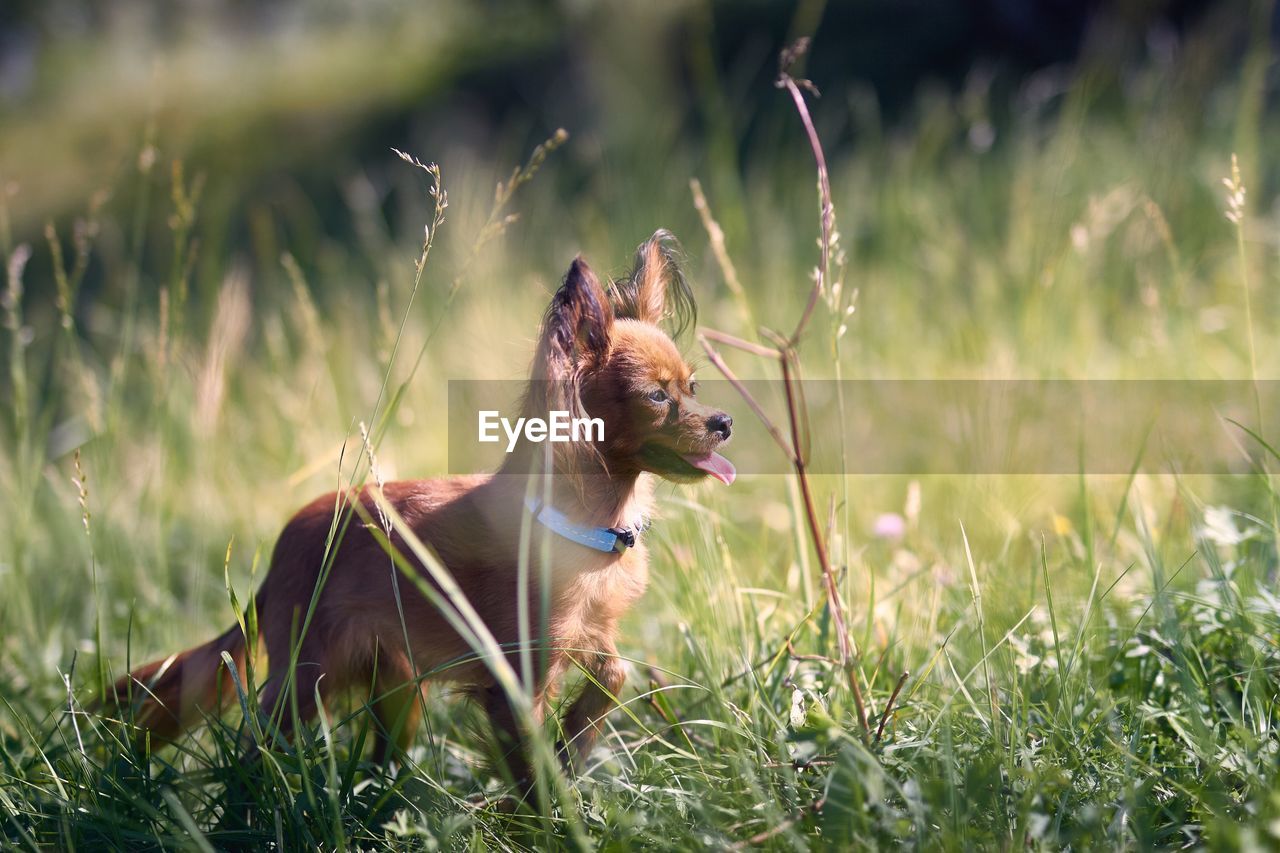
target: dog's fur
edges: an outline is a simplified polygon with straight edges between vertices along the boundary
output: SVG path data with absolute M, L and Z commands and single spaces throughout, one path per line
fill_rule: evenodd
M 554 444 L 550 477 L 536 475 L 547 456 L 544 445 L 521 445 L 495 475 L 388 483 L 383 492 L 408 527 L 438 555 L 498 643 L 506 649 L 518 648 L 518 570 L 526 492 L 549 490 L 550 504 L 580 524 L 602 527 L 632 526 L 650 514 L 654 475 L 679 482 L 700 481 L 707 473 L 686 459 L 718 458 L 712 450 L 729 436 L 730 418 L 697 402 L 690 368 L 659 324 L 670 314 L 689 320 L 694 307 L 665 231 L 640 245 L 632 274 L 606 291 L 580 256 L 574 261 L 545 315 L 523 406 L 525 416 L 543 417 L 552 409 L 604 419 L 603 442 Z M 297 647 L 296 685 L 288 697 L 284 674 L 321 574 L 332 523 L 353 506 L 330 493 L 303 507 L 283 529 L 256 601 L 258 624 L 272 671 L 261 692 L 261 704 L 288 731 L 295 701 L 299 719 L 309 722 L 316 714 L 316 699 L 351 687 L 371 688 L 379 761 L 408 744 L 419 718 L 421 674 L 459 659 L 432 678 L 459 686 L 484 705 L 513 778 L 528 779 L 519 725 L 505 695 L 486 666 L 422 594 L 396 572 L 370 530 L 356 516 L 337 545 L 310 624 Z M 576 665 L 590 676 L 562 718 L 564 735 L 580 755 L 588 750 L 626 675 L 615 645 L 619 620 L 644 591 L 649 573 L 643 539 L 622 554 L 593 551 L 534 525 L 527 595 L 532 624 L 548 626 L 542 642 L 535 638 L 534 717 L 540 721 L 562 678 Z M 243 671 L 247 644 L 239 626 L 166 660 L 152 662 L 118 680 L 108 700 L 119 706 L 140 698 L 132 720 L 156 739 L 171 740 L 203 717 L 235 702 L 233 681 L 221 670 L 223 652 Z M 359 494 L 367 518 L 378 516 L 367 488 Z M 549 571 L 541 572 L 539 554 L 550 553 Z M 393 532 L 392 544 L 408 555 L 403 539 Z

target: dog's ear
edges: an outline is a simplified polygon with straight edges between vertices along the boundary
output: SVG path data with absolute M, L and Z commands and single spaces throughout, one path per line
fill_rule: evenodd
M 633 270 L 628 277 L 614 284 L 614 296 L 618 316 L 658 324 L 671 316 L 676 334 L 696 322 L 696 307 L 689 286 L 680 268 L 678 243 L 668 231 L 660 229 L 637 248 Z
M 569 381 L 583 371 L 603 361 L 608 352 L 610 331 L 615 314 L 599 281 L 582 257 L 578 256 L 572 263 L 560 288 L 553 297 L 544 320 L 535 363 L 534 379 Z
M 580 255 L 572 263 L 561 286 L 552 299 L 544 319 L 534 359 L 531 380 L 526 391 L 522 409 L 526 417 L 547 417 L 549 412 L 564 411 L 575 419 L 586 415 L 582 396 L 584 385 L 594 368 L 602 366 L 608 357 L 614 311 L 600 282 Z M 599 459 L 599 451 L 589 444 L 585 446 L 576 441 L 550 444 L 559 472 L 577 472 L 587 457 Z

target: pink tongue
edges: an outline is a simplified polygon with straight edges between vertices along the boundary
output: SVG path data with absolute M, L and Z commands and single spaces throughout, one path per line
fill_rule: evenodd
M 694 467 L 711 475 L 728 486 L 734 482 L 736 475 L 736 469 L 728 459 L 713 451 L 699 455 L 691 454 L 681 457 L 687 462 Z

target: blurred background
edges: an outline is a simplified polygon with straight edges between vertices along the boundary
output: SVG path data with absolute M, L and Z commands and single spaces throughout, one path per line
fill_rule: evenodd
M 605 274 L 626 273 L 634 247 L 662 226 L 681 238 L 702 326 L 761 341 L 760 325 L 789 332 L 801 313 L 818 257 L 818 199 L 812 154 L 790 97 L 775 87 L 779 50 L 804 35 L 813 43 L 794 71 L 822 92 L 808 102 L 830 166 L 838 239 L 832 278 L 799 349 L 806 378 L 1244 379 L 1280 376 L 1280 222 L 1278 18 L 1267 0 L 1010 0 L 391 2 L 3 0 L 0 27 L 0 468 L 0 742 L 34 780 L 26 813 L 41 815 L 44 845 L 103 842 L 62 817 L 99 814 L 49 785 L 42 767 L 70 681 L 91 695 L 98 676 L 224 630 L 263 570 L 279 527 L 296 507 L 356 475 L 361 421 L 371 423 L 385 479 L 444 473 L 447 380 L 525 377 L 538 318 L 576 252 Z M 1172 845 L 1184 828 L 1272 789 L 1274 758 L 1248 752 L 1249 783 L 1216 782 L 1213 732 L 1185 755 L 1156 712 L 1132 724 L 1166 746 L 1081 758 L 1076 737 L 1088 718 L 1101 731 L 1141 702 L 1171 708 L 1197 677 L 1219 686 L 1247 666 L 1276 671 L 1247 614 L 1280 612 L 1270 591 L 1231 617 L 1156 607 L 1186 658 L 1135 650 L 1133 630 L 1168 584 L 1194 590 L 1231 572 L 1245 594 L 1275 588 L 1275 491 L 1269 477 L 1136 476 L 822 476 L 816 484 L 872 696 L 882 709 L 899 673 L 910 670 L 903 726 L 923 752 L 875 765 L 897 784 L 915 784 L 955 833 L 989 825 L 1000 845 L 1022 844 L 1009 803 L 1000 767 L 978 767 L 1002 748 L 970 694 L 989 639 L 1022 630 L 985 674 L 988 693 L 1034 704 L 1063 694 L 1044 604 L 1049 578 L 1063 624 L 1077 624 L 1078 704 L 1063 709 L 1060 748 L 1084 789 L 1050 766 L 1027 790 L 1058 790 L 1057 846 Z M 664 520 L 653 536 L 655 585 L 626 625 L 624 653 L 704 685 L 723 703 L 698 707 L 733 730 L 748 707 L 763 744 L 795 714 L 790 670 L 757 691 L 734 673 L 790 642 L 830 655 L 828 628 L 813 629 L 824 596 L 791 477 L 758 475 L 726 488 L 661 489 Z M 736 742 L 739 753 L 677 810 L 661 760 L 649 765 L 648 810 L 619 805 L 624 822 L 693 812 L 722 831 L 708 846 L 742 837 L 743 802 L 777 825 L 809 804 L 791 794 L 790 762 L 759 764 L 768 746 Z M 1186 769 L 1178 789 L 1134 824 L 1117 812 L 1146 763 Z M 440 165 L 448 204 L 420 280 L 415 265 L 436 206 L 431 177 L 391 149 Z M 1274 680 L 1266 676 L 1258 720 L 1221 736 L 1273 740 Z M 1255 656 L 1166 673 L 1210 642 Z M 467 730 L 439 713 L 435 747 L 469 759 Z M 726 350 L 739 376 L 774 379 L 773 365 Z M 911 821 L 923 839 L 935 821 L 901 812 L 861 839 Z M 882 778 L 852 763 L 841 785 Z M 1182 708 L 1189 727 L 1213 716 L 1198 704 Z M 194 811 L 202 827 L 220 812 L 215 798 Z M 848 698 L 836 691 L 832 713 L 848 723 Z M 1215 712 L 1234 720 L 1242 704 L 1229 696 Z M 128 796 L 156 802 L 145 778 Z M 711 374 L 695 339 L 683 346 Z M 1090 621 L 1101 588 L 1107 616 Z M 1231 643 L 1208 632 L 1231 622 Z
M 342 448 L 388 389 L 399 389 L 392 420 L 378 426 L 383 474 L 418 476 L 446 471 L 442 419 L 447 379 L 523 378 L 537 321 L 569 260 L 580 250 L 602 272 L 625 273 L 634 247 L 660 226 L 682 238 L 703 324 L 756 340 L 760 323 L 787 329 L 799 314 L 816 259 L 817 203 L 812 155 L 790 99 L 774 86 L 780 49 L 802 35 L 814 41 L 796 69 L 822 92 L 809 102 L 830 163 L 839 235 L 835 279 L 801 348 L 808 376 L 867 378 L 1245 378 L 1274 366 L 1277 250 L 1276 164 L 1262 156 L 1275 133 L 1277 19 L 1270 3 L 1029 0 L 802 2 L 541 3 L 115 2 L 10 1 L 0 9 L 0 246 L 11 273 L 6 290 L 5 487 L 13 506 L 3 578 L 23 593 L 5 604 L 50 643 L 50 662 L 83 638 L 92 602 L 79 575 L 60 576 L 35 596 L 27 584 L 81 545 L 47 532 L 83 526 L 69 471 L 77 448 L 97 484 L 96 554 L 119 589 L 107 618 L 123 629 L 136 596 L 217 624 L 227 539 L 242 542 L 231 576 L 243 579 L 291 509 L 333 484 Z M 990 522 L 972 534 L 1001 548 L 1082 508 L 1053 478 L 936 480 L 940 552 L 956 543 L 953 515 L 977 507 Z M 889 476 L 841 485 L 846 559 L 855 564 L 875 516 L 901 504 L 907 483 Z M 790 554 L 792 522 L 780 481 L 737 490 L 736 504 L 775 522 L 764 550 Z M 434 206 L 430 175 L 395 156 L 393 146 L 441 167 L 449 204 L 419 287 L 414 268 Z M 1233 152 L 1247 186 L 1247 214 L 1236 229 L 1226 215 Z M 691 180 L 723 233 L 727 267 L 707 234 Z M 740 375 L 772 377 L 768 364 L 731 355 Z M 38 630 L 69 607 L 87 619 L 54 620 L 64 632 Z M 1257 484 L 1231 480 L 1214 488 L 1248 492 Z M 1241 282 L 1253 291 L 1254 340 Z
M 422 212 L 393 191 L 408 180 L 391 145 L 440 162 L 460 191 L 493 182 L 476 171 L 514 163 L 560 127 L 574 139 L 550 164 L 541 196 L 557 199 L 561 211 L 536 211 L 559 222 L 518 246 L 536 269 L 562 264 L 565 251 L 637 241 L 660 223 L 693 240 L 700 230 L 689 199 L 688 178 L 697 175 L 718 205 L 731 248 L 748 254 L 769 244 L 745 207 L 747 183 L 787 184 L 805 174 L 807 153 L 790 104 L 772 88 L 780 48 L 801 35 L 815 36 L 810 58 L 798 69 L 825 93 L 815 112 L 829 155 L 838 164 L 845 152 L 876 149 L 921 131 L 933 157 L 967 146 L 976 164 L 1010 157 L 1010 127 L 1080 109 L 1122 120 L 1135 97 L 1163 103 L 1183 135 L 1209 128 L 1234 142 L 1237 110 L 1220 87 L 1239 82 L 1248 45 L 1277 31 L 1266 4 L 1144 0 L 1104 3 L 1081 0 L 858 0 L 854 2 L 671 2 L 641 9 L 624 3 L 310 2 L 78 2 L 13 0 L 0 9 L 0 172 L 7 184 L 13 240 L 40 239 L 46 220 L 73 217 L 101 190 L 110 191 L 112 209 L 130 210 L 140 192 L 164 194 L 173 161 L 184 162 L 188 178 L 205 175 L 194 235 L 201 241 L 192 280 L 195 293 L 210 292 L 227 257 L 237 256 L 277 273 L 279 248 L 286 241 L 304 269 L 321 264 L 326 242 L 356 237 L 361 213 L 387 220 L 393 236 L 418 232 Z M 139 153 L 149 145 L 157 170 L 141 187 L 136 177 Z M 1149 154 L 1170 167 L 1179 139 L 1164 139 Z M 845 235 L 852 245 L 877 240 L 871 224 Z M 85 305 L 96 301 L 101 271 L 89 270 Z M 169 241 L 149 233 L 147 249 L 163 252 Z M 362 287 L 390 271 L 361 269 Z
M 809 378 L 1247 378 L 1276 364 L 1277 248 L 1276 164 L 1261 156 L 1275 133 L 1275 15 L 1269 2 L 1079 2 L 1060 0 L 595 3 L 54 2 L 15 2 L 0 8 L 0 249 L 11 272 L 6 293 L 4 484 L 12 506 L 1 580 L 20 591 L 1 606 L 47 644 L 50 665 L 85 639 L 95 605 L 79 572 L 31 583 L 84 548 L 80 502 L 69 480 L 76 449 L 93 478 L 94 550 L 109 587 L 108 637 L 117 650 L 135 607 L 148 602 L 148 649 L 187 632 L 160 614 L 178 611 L 211 628 L 223 621 L 223 558 L 234 536 L 231 577 L 243 583 L 292 509 L 334 484 L 344 447 L 392 391 L 394 417 L 375 426 L 384 477 L 445 473 L 444 407 L 448 379 L 522 379 L 538 320 L 568 261 L 580 250 L 603 273 L 625 273 L 635 246 L 660 226 L 681 237 L 703 324 L 756 340 L 759 324 L 788 329 L 800 312 L 816 259 L 817 199 L 812 155 L 790 98 L 774 86 L 780 49 L 803 35 L 814 41 L 794 71 L 822 92 L 809 103 L 830 164 L 839 239 L 834 276 L 801 351 Z M 954 516 L 979 513 L 970 535 L 1004 552 L 1086 510 L 1071 478 L 936 478 L 924 484 L 938 511 L 931 550 L 955 547 Z M 752 570 L 760 581 L 795 583 L 794 520 L 781 479 L 738 486 L 731 500 L 769 560 Z M 841 548 L 854 566 L 879 514 L 902 507 L 906 478 L 831 479 L 842 508 Z M 434 205 L 430 175 L 397 157 L 392 147 L 441 166 L 448 203 L 419 287 L 414 268 Z M 1225 215 L 1233 152 L 1246 182 L 1248 214 L 1236 229 Z M 723 233 L 727 267 L 707 234 L 691 180 Z M 739 375 L 773 378 L 769 364 L 730 354 Z M 1242 279 L 1251 286 L 1257 339 L 1250 337 Z M 1256 482 L 1227 480 L 1212 488 L 1251 494 Z

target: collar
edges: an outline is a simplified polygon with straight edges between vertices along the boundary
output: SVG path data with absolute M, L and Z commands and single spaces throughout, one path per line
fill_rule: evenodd
M 526 496 L 525 505 L 536 521 L 563 538 L 600 552 L 622 554 L 636 544 L 639 535 L 649 528 L 651 522 L 646 517 L 631 527 L 602 528 L 576 524 L 557 509 L 531 496 Z

